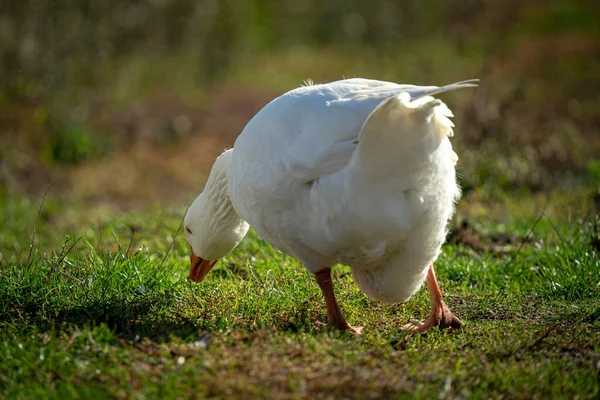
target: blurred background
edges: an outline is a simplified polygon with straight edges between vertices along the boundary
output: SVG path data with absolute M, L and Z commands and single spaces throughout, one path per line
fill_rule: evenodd
M 350 77 L 363 77 L 405 83 L 440 85 L 472 78 L 481 78 L 479 89 L 454 92 L 442 97 L 455 112 L 456 134 L 453 143 L 460 158 L 459 168 L 465 192 L 569 190 L 600 183 L 600 2 L 592 0 L 415 0 L 327 1 L 305 0 L 3 0 L 0 4 L 0 200 L 16 196 L 40 197 L 52 179 L 50 195 L 59 201 L 103 205 L 120 210 L 164 204 L 185 204 L 199 193 L 214 158 L 235 140 L 249 119 L 266 103 L 309 78 L 318 83 Z

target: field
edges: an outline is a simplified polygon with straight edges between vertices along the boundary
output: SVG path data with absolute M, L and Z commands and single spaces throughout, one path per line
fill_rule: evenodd
M 132 18 L 125 24 L 110 7 L 69 5 L 62 8 L 29 0 L 9 2 L 8 22 L 1 25 L 0 112 L 0 399 L 59 398 L 524 398 L 598 398 L 600 394 L 600 34 L 597 5 L 590 1 L 485 2 L 456 7 L 457 1 L 433 1 L 443 12 L 409 1 L 397 11 L 393 2 L 351 2 L 348 14 L 310 1 L 290 8 L 250 0 L 238 8 L 207 1 L 108 2 Z M 435 271 L 449 308 L 465 322 L 463 329 L 410 336 L 398 329 L 412 318 L 427 318 L 430 300 L 425 288 L 403 305 L 386 305 L 368 300 L 358 289 L 347 266 L 334 267 L 334 281 L 341 308 L 350 323 L 365 326 L 361 336 L 329 330 L 323 298 L 314 279 L 299 262 L 273 249 L 252 231 L 239 247 L 219 262 L 201 285 L 188 281 L 189 251 L 181 226 L 186 207 L 201 190 L 213 159 L 233 142 L 247 121 L 268 101 L 308 79 L 323 82 L 355 75 L 399 82 L 437 85 L 478 77 L 480 88 L 440 96 L 456 114 L 453 145 L 459 156 L 458 172 L 463 193 Z M 402 16 L 400 28 L 385 15 Z M 32 34 L 15 26 L 37 26 Z M 332 21 L 342 24 L 343 32 L 331 28 Z M 55 27 L 69 25 L 79 35 Z
M 455 230 L 437 265 L 438 276 L 451 309 L 467 322 L 463 329 L 452 333 L 435 330 L 423 336 L 408 336 L 397 329 L 412 317 L 425 318 L 429 309 L 428 296 L 425 289 L 404 305 L 389 306 L 370 301 L 358 290 L 345 266 L 334 269 L 338 296 L 349 322 L 365 324 L 363 336 L 328 331 L 323 301 L 315 282 L 298 262 L 275 251 L 253 233 L 199 285 L 187 281 L 187 249 L 180 235 L 181 209 L 158 209 L 151 212 L 120 214 L 94 225 L 56 204 L 45 203 L 39 218 L 35 215 L 40 204 L 26 198 L 4 199 L 2 216 L 19 215 L 18 221 L 37 222 L 38 241 L 63 245 L 53 255 L 43 255 L 36 249 L 20 264 L 4 260 L 0 284 L 2 292 L 1 379 L 4 398 L 98 398 L 108 395 L 119 398 L 292 397 L 420 397 L 593 398 L 599 394 L 600 328 L 600 263 L 597 253 L 597 226 L 568 211 L 568 200 L 592 207 L 585 197 L 561 199 L 555 194 L 534 199 L 505 200 L 501 211 L 477 218 L 476 203 L 461 203 L 461 215 L 474 225 Z M 46 228 L 48 222 L 62 217 L 82 221 L 75 235 Z M 13 227 L 19 235 L 30 235 L 34 223 Z

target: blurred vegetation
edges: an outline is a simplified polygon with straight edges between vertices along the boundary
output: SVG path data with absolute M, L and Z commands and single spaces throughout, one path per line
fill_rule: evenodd
M 483 81 L 475 95 L 460 93 L 449 100 L 457 116 L 458 135 L 456 139 L 465 187 L 493 191 L 496 187 L 538 190 L 558 185 L 569 187 L 594 178 L 593 160 L 600 152 L 600 4 L 592 0 L 518 0 L 348 1 L 289 0 L 285 1 L 151 0 L 106 1 L 80 0 L 4 0 L 0 6 L 0 187 L 38 192 L 44 189 L 50 172 L 63 165 L 76 165 L 108 157 L 141 144 L 150 147 L 170 147 L 194 137 L 214 136 L 220 147 L 230 145 L 245 122 L 270 99 L 300 84 L 306 77 L 320 82 L 355 76 L 421 84 L 440 84 L 476 77 Z M 141 161 L 120 169 L 148 168 Z M 66 189 L 76 184 L 60 175 Z M 225 121 L 237 116 L 239 123 L 229 126 Z M 224 96 L 214 100 L 226 87 Z

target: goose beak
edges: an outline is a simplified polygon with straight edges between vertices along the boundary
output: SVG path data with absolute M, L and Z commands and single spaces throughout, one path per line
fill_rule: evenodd
M 202 281 L 214 266 L 218 260 L 213 261 L 205 260 L 195 255 L 191 248 L 190 262 L 190 266 L 189 279 L 195 282 L 202 282 Z

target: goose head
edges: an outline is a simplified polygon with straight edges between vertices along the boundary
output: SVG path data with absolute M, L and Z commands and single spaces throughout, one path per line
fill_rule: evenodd
M 233 250 L 245 236 L 250 226 L 236 213 L 229 195 L 228 186 L 227 171 L 232 154 L 232 150 L 226 150 L 214 163 L 203 191 L 195 200 L 189 208 L 184 219 L 185 232 L 187 241 L 190 246 L 190 268 L 189 279 L 196 282 L 201 282 L 219 260 Z

